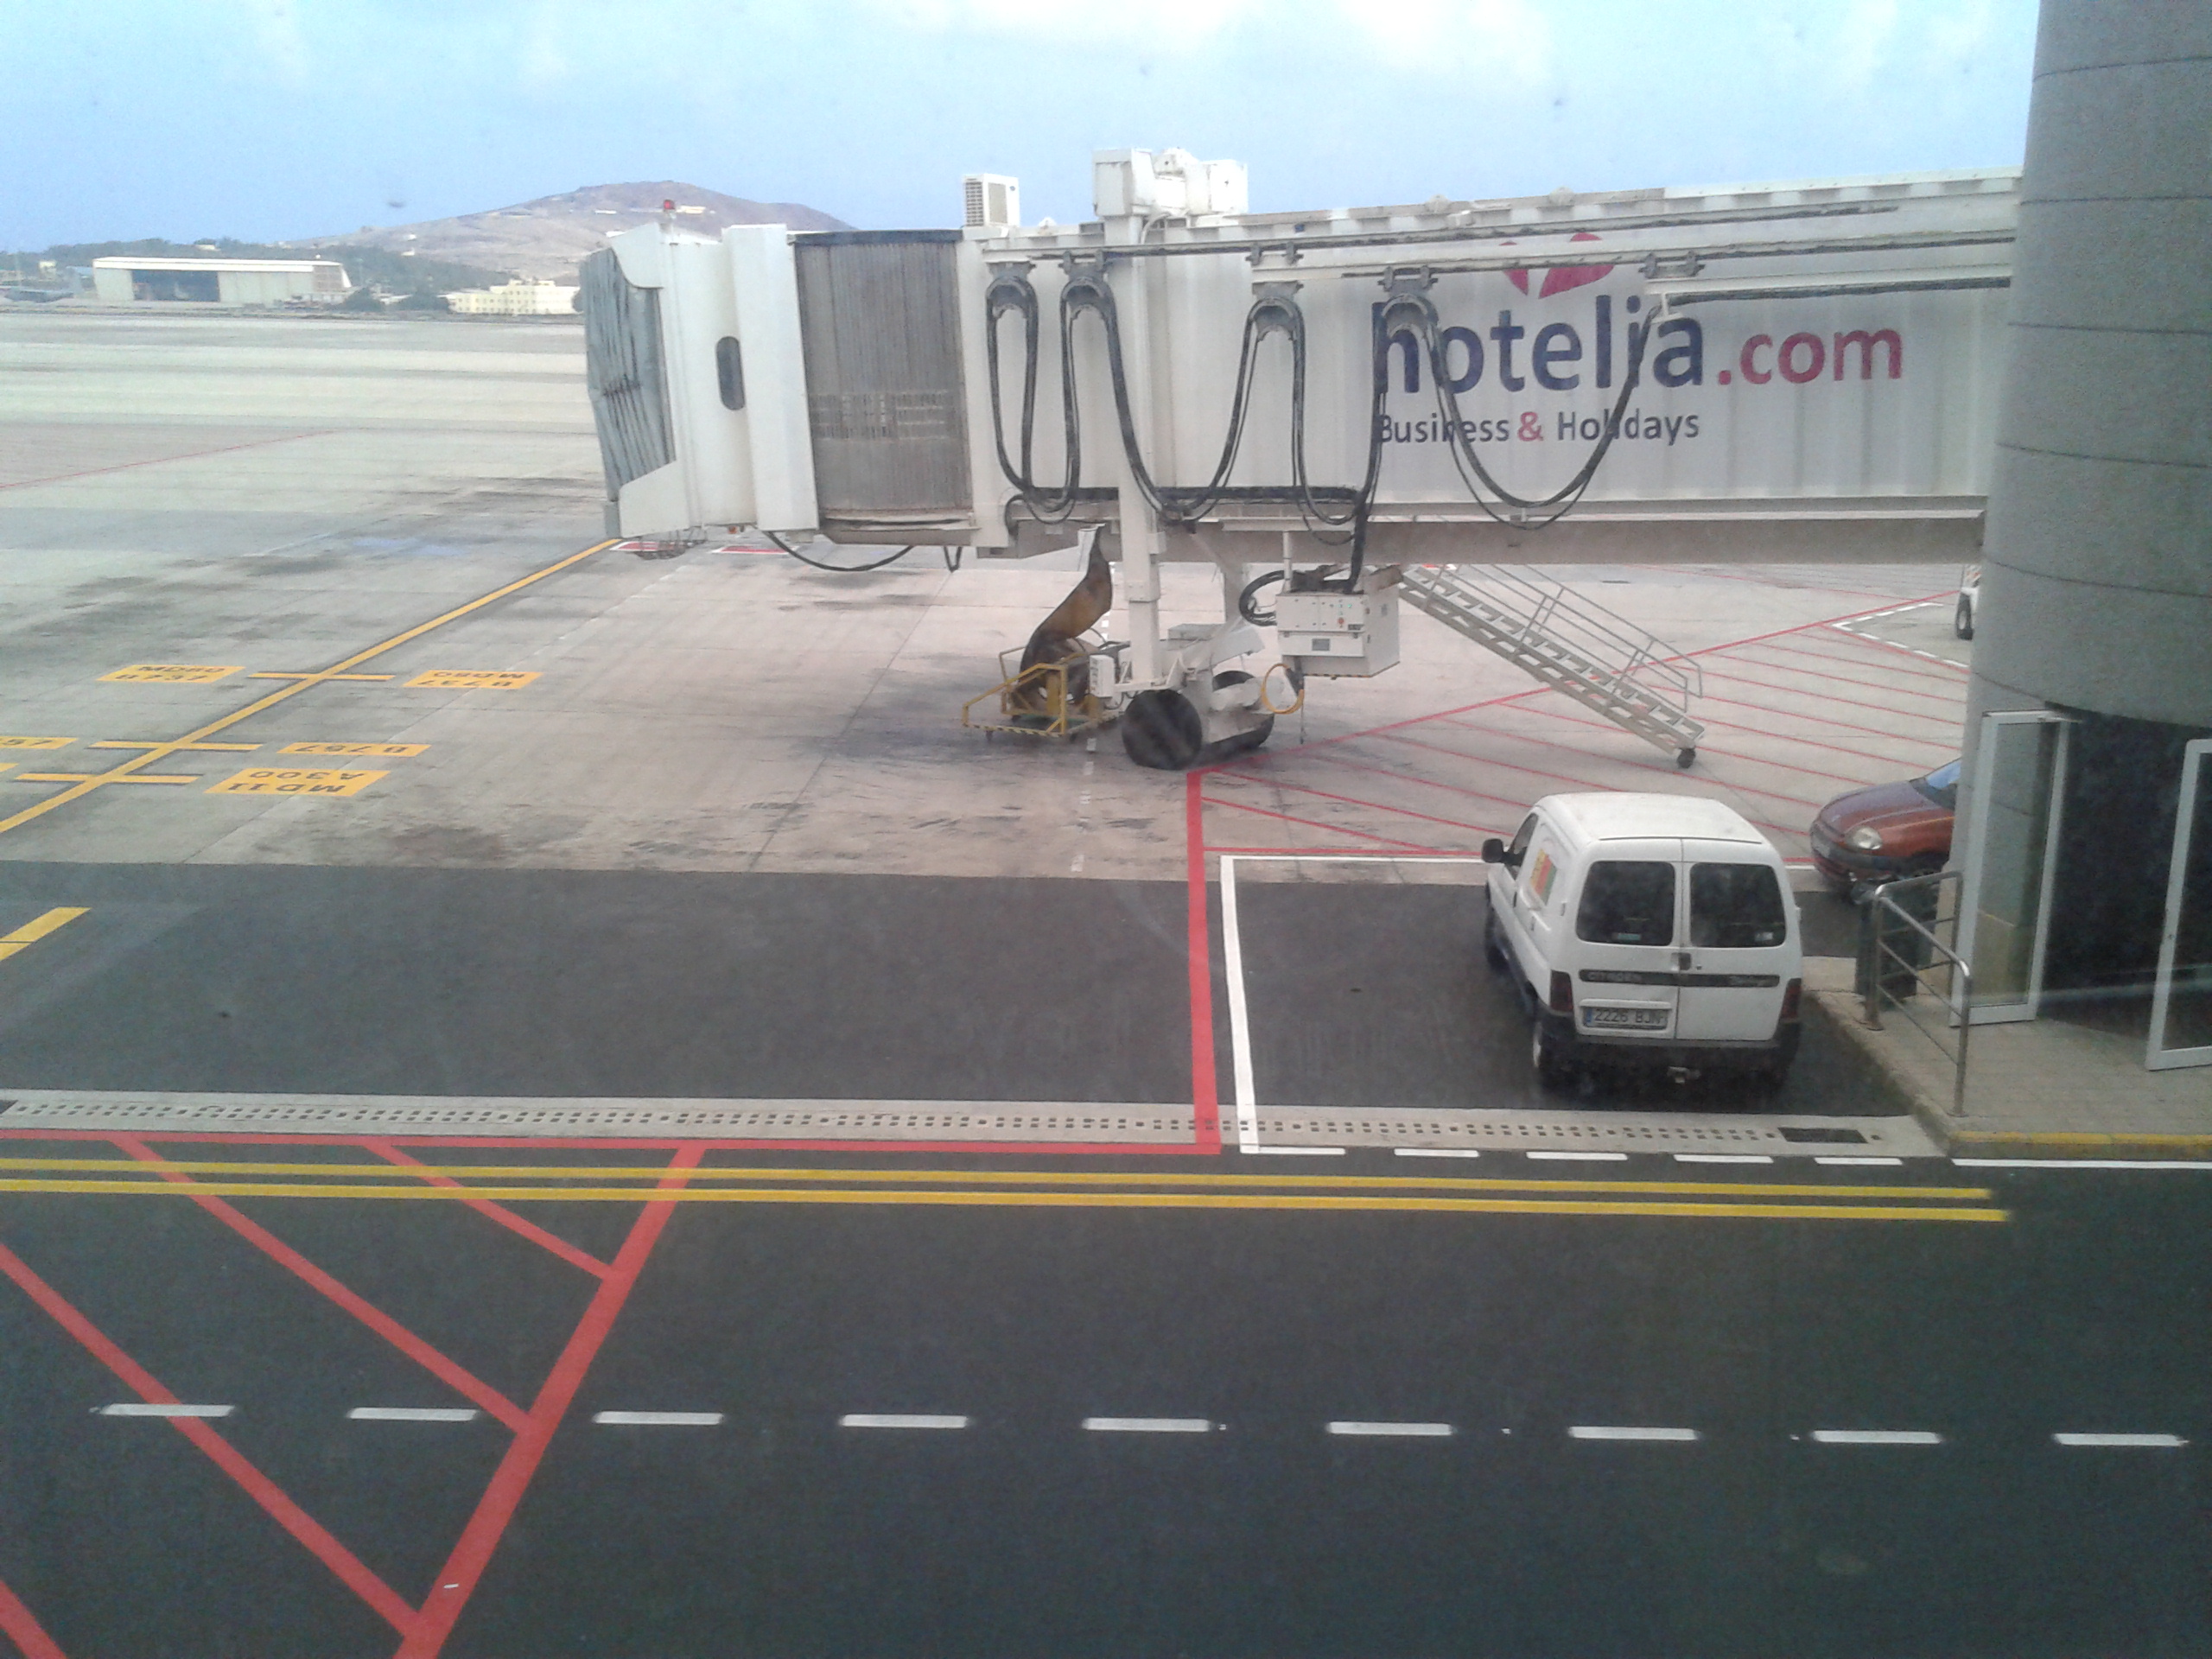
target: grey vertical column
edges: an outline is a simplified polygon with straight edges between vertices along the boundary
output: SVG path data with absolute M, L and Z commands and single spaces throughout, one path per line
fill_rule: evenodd
M 2007 330 L 2008 360 L 1985 543 L 1961 821 L 1986 831 L 1961 849 L 1974 903 L 1976 1000 L 2013 1001 L 2037 970 L 2045 990 L 2065 999 L 2135 995 L 2155 969 L 2183 745 L 2212 726 L 2212 4 L 2206 0 L 2043 0 Z M 1974 799 L 1985 714 L 2056 709 L 2073 719 L 2053 861 L 2044 855 L 2056 736 L 2012 728 L 1994 760 L 1990 799 Z
M 2055 705 L 2187 727 L 2212 726 L 2212 6 L 2204 0 L 2043 0 L 2008 327 L 2009 361 L 1990 503 L 1969 718 L 1987 709 Z

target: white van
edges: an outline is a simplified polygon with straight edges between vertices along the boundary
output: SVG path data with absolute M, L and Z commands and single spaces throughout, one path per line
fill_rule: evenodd
M 1785 868 L 1777 849 L 1734 810 L 1712 800 L 1668 795 L 1608 792 L 1554 795 L 1538 801 L 1509 845 L 1494 838 L 1484 844 L 1490 893 L 1485 946 L 1492 967 L 1512 973 L 1532 1019 L 1534 1065 L 1545 1084 L 1562 1083 L 1586 1067 L 1663 1068 L 1679 1079 L 1725 1070 L 1779 1086 L 1797 1050 L 1802 969 L 1802 927 Z

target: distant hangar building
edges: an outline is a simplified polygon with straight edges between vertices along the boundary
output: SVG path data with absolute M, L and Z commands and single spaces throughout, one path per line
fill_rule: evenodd
M 477 315 L 532 315 L 574 314 L 577 287 L 541 280 L 524 280 L 483 289 L 454 291 L 444 296 L 454 313 Z
M 319 259 L 167 258 L 119 256 L 98 258 L 92 264 L 93 286 L 99 299 L 110 303 L 192 302 L 237 305 L 273 305 L 293 300 L 334 302 L 345 299 L 351 287 L 344 267 L 337 261 Z

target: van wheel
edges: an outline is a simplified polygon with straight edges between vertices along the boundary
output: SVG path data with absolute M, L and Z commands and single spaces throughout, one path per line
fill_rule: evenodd
M 1510 966 L 1510 959 L 1499 932 L 1495 912 L 1486 913 L 1484 939 L 1484 956 L 1489 967 L 1494 971 L 1503 973 Z
M 1560 1052 L 1562 1046 L 1550 1034 L 1543 1023 L 1540 1020 L 1532 1026 L 1532 1063 L 1539 1084 L 1548 1090 L 1564 1089 L 1573 1081 L 1573 1067 Z

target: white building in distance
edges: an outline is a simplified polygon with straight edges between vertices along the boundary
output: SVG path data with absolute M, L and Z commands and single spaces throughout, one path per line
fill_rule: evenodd
M 110 303 L 188 302 L 243 305 L 273 305 L 296 299 L 333 303 L 344 300 L 351 286 L 343 266 L 336 261 L 318 259 L 286 260 L 118 257 L 99 257 L 92 262 L 93 287 L 98 298 Z
M 444 295 L 454 314 L 480 315 L 534 315 L 572 314 L 578 288 L 544 281 L 521 281 L 498 285 L 488 289 L 461 290 Z

